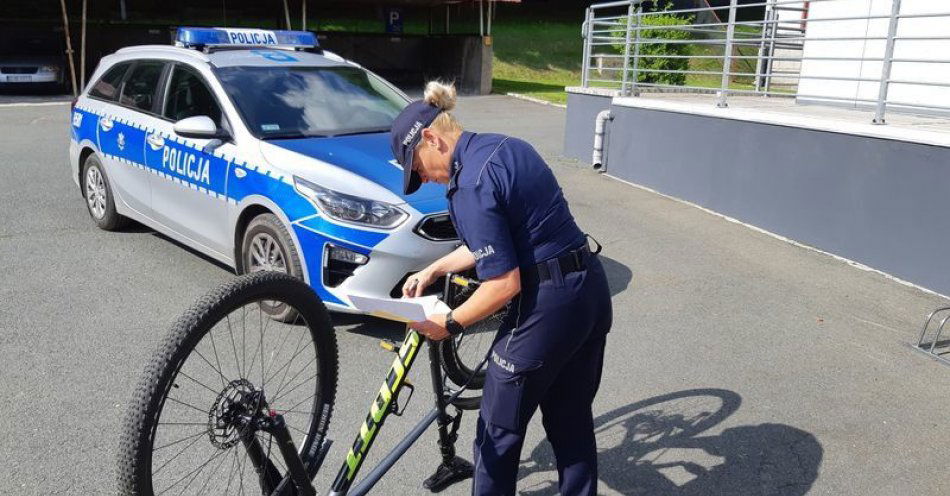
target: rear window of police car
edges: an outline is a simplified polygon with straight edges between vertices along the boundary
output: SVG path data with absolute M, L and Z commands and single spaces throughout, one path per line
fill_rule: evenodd
M 110 101 L 114 101 L 118 95 L 119 86 L 124 76 L 131 64 L 130 62 L 118 64 L 109 69 L 92 88 L 89 94 L 91 96 Z

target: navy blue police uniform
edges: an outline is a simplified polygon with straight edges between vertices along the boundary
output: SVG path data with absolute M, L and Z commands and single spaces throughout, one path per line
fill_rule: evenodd
M 589 251 L 585 235 L 578 229 L 553 173 L 536 151 L 527 142 L 503 135 L 462 132 L 453 152 L 451 178 L 447 192 L 451 218 L 461 238 L 474 255 L 478 277 L 485 281 L 520 267 L 521 291 L 508 305 L 506 316 L 491 347 L 474 447 L 475 475 L 473 494 L 514 495 L 518 466 L 526 428 L 533 415 L 540 407 L 544 428 L 555 452 L 561 495 L 596 495 L 597 464 L 591 405 L 600 383 L 606 335 L 612 324 L 611 300 L 604 270 L 595 253 Z M 424 101 L 414 101 L 394 119 L 391 134 L 392 152 L 403 169 L 403 190 L 407 195 L 420 188 L 421 178 L 412 168 L 414 152 L 423 132 L 443 110 Z
M 520 267 L 523 289 L 508 305 L 508 313 L 492 345 L 474 447 L 475 471 L 473 494 L 514 495 L 520 455 L 527 425 L 537 408 L 541 409 L 543 425 L 556 455 L 561 495 L 595 495 L 597 482 L 596 448 L 591 406 L 601 378 L 605 340 L 612 321 L 611 299 L 604 270 L 596 255 L 589 251 L 586 236 L 576 225 L 553 173 L 537 152 L 527 142 L 503 135 L 462 132 L 452 158 L 452 174 L 447 193 L 451 218 L 460 236 L 475 257 L 477 276 L 485 281 Z

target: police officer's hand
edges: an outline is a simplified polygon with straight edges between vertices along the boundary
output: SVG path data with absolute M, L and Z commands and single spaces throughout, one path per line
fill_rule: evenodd
M 440 341 L 450 336 L 445 326 L 446 314 L 429 315 L 428 320 L 420 322 L 413 322 L 408 325 L 427 338 L 434 341 Z
M 404 297 L 412 297 L 421 296 L 424 290 L 438 278 L 436 276 L 431 270 L 425 269 L 415 274 L 414 274 L 407 279 L 402 289 L 402 293 Z

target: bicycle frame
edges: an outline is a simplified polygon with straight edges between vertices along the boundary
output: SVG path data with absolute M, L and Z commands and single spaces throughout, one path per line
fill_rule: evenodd
M 470 476 L 472 471 L 471 464 L 457 457 L 454 446 L 457 429 L 461 419 L 461 410 L 454 416 L 447 413 L 446 409 L 451 399 L 443 388 L 443 372 L 436 342 L 429 342 L 429 353 L 432 383 L 436 404 L 390 452 L 373 469 L 359 484 L 353 487 L 355 479 L 376 438 L 390 414 L 402 415 L 398 409 L 397 400 L 403 387 L 410 387 L 410 398 L 414 389 L 407 377 L 422 344 L 426 339 L 416 331 L 407 326 L 406 336 L 397 351 L 393 345 L 390 350 L 397 354 L 383 384 L 380 388 L 359 431 L 338 472 L 331 489 L 330 496 L 362 496 L 369 492 L 373 487 L 434 422 L 438 422 L 439 441 L 442 463 L 433 476 L 426 480 L 426 487 L 435 488 Z M 298 493 L 315 494 L 311 479 L 320 469 L 331 442 L 327 439 L 318 451 L 316 466 L 310 474 L 302 469 L 303 465 L 280 415 L 276 415 L 272 429 L 281 446 L 281 453 L 289 470 L 288 481 L 277 485 L 272 495 L 286 495 L 295 485 Z M 258 473 L 266 474 L 271 468 L 266 458 L 260 465 L 251 456 Z M 465 278 L 459 278 L 450 283 L 469 285 Z M 463 387 L 455 392 L 456 396 L 467 388 Z M 285 444 L 291 449 L 282 449 Z M 447 293 L 450 282 L 446 282 Z
M 435 489 L 439 485 L 446 485 L 471 476 L 472 468 L 470 464 L 456 457 L 454 445 L 455 433 L 461 418 L 461 411 L 453 417 L 446 412 L 446 407 L 449 403 L 442 388 L 442 374 L 436 343 L 430 342 L 430 362 L 436 399 L 436 405 L 384 458 L 356 487 L 352 485 L 375 439 L 389 415 L 396 412 L 396 400 L 403 386 L 413 387 L 405 379 L 418 353 L 418 349 L 425 339 L 415 330 L 409 329 L 384 383 L 370 407 L 370 411 L 344 461 L 332 486 L 330 495 L 364 496 L 380 480 L 396 462 L 433 423 L 439 421 L 439 444 L 442 457 L 442 463 L 436 473 L 426 481 L 426 485 Z M 317 465 L 311 475 L 305 471 L 281 416 L 276 414 L 268 431 L 274 434 L 279 443 L 281 453 L 289 470 L 288 480 L 277 483 L 273 495 L 301 494 L 306 495 L 316 494 L 310 479 L 319 471 L 330 442 L 326 440 L 319 450 Z M 263 479 L 272 469 L 268 459 L 251 455 L 251 459 Z M 248 449 L 253 454 L 256 440 L 252 440 Z M 292 487 L 296 487 L 297 491 L 292 493 Z
M 347 494 L 364 460 L 387 417 L 394 412 L 395 400 L 406 382 L 406 377 L 418 353 L 419 348 L 424 338 L 417 331 L 407 328 L 406 336 L 391 367 L 386 379 L 381 387 L 375 400 L 371 403 L 370 410 L 362 426 L 339 471 L 331 490 L 331 495 Z M 368 478 L 361 486 L 367 486 L 364 491 L 354 491 L 355 494 L 361 494 L 371 488 L 379 479 L 372 480 Z M 425 424 L 426 429 L 431 421 Z

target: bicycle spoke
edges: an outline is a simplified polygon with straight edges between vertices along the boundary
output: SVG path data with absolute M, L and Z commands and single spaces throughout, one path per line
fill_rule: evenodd
M 206 389 L 216 396 L 218 395 L 219 391 L 216 391 L 203 383 L 185 373 L 184 371 L 180 370 L 179 375 L 184 377 L 190 380 Z
M 219 372 L 221 369 L 220 361 L 216 347 L 214 337 L 214 329 L 210 329 L 208 333 L 214 354 L 215 358 L 215 362 L 218 366 Z M 222 388 L 226 387 L 227 382 L 223 374 L 219 373 L 222 383 Z
M 179 456 L 190 448 L 202 439 L 201 437 L 196 437 L 194 440 L 177 453 L 164 463 L 157 469 L 153 471 L 153 476 L 157 475 L 158 473 Z M 206 431 L 200 434 L 204 434 L 208 431 Z
M 309 362 L 302 368 L 285 384 L 278 388 L 273 400 L 275 401 L 279 398 L 298 388 L 301 385 L 312 379 L 316 378 L 319 374 L 319 371 L 312 376 L 296 386 L 292 389 L 286 392 L 282 396 L 281 391 L 292 382 L 312 364 L 317 363 L 315 358 Z
M 242 374 L 242 378 L 247 378 L 248 374 L 246 356 L 246 331 L 247 333 L 246 324 L 246 305 L 241 307 L 242 311 L 242 365 L 244 368 Z
M 274 378 L 282 370 L 290 366 L 294 359 L 304 350 L 300 348 L 300 343 L 304 336 L 304 333 L 302 333 L 298 340 L 294 353 L 285 365 L 281 366 L 273 375 L 265 379 L 265 383 L 270 380 Z M 290 369 L 287 369 L 279 383 L 283 383 L 284 378 L 286 378 L 287 371 Z
M 166 399 L 171 400 L 182 405 L 189 407 L 203 414 L 207 415 L 208 413 L 207 409 L 202 409 L 188 403 L 186 403 L 173 397 L 167 395 Z
M 237 450 L 231 450 L 234 455 L 228 475 L 228 483 L 224 493 L 226 495 L 230 494 L 230 489 L 231 483 L 233 479 L 233 475 L 237 466 L 236 463 L 238 459 Z
M 258 351 L 260 351 L 261 359 L 262 375 L 263 373 L 263 335 L 267 325 L 264 321 L 263 313 L 259 303 L 257 306 L 259 311 L 260 321 L 260 330 L 259 334 L 260 338 L 257 349 L 251 354 L 252 358 L 251 364 L 247 366 L 247 372 L 249 376 L 257 360 Z M 267 317 L 268 324 L 272 320 Z M 262 383 L 263 381 L 263 375 L 262 377 Z
M 154 452 L 165 448 L 188 440 L 193 439 L 198 436 L 206 435 L 208 431 L 206 430 L 190 435 L 159 447 L 152 450 Z
M 317 395 L 317 393 L 313 393 L 308 397 L 294 405 L 288 410 L 286 411 L 294 411 L 295 408 L 305 402 L 311 399 Z
M 292 327 L 288 326 L 288 330 L 284 334 L 284 336 L 275 353 L 271 356 L 271 360 L 265 370 L 264 377 L 262 381 L 262 388 L 266 383 L 266 378 L 275 362 L 277 357 L 283 349 L 284 345 L 291 334 L 289 329 Z M 295 325 L 300 318 L 299 314 L 292 325 Z
M 208 464 L 222 455 L 228 451 L 221 451 L 214 455 L 194 470 L 190 472 L 170 486 L 166 488 L 162 491 L 155 495 L 158 496 L 165 493 L 170 490 L 195 473 L 201 471 Z
M 205 494 L 205 490 L 208 486 L 208 485 L 214 477 L 214 476 L 224 463 L 227 458 L 221 458 L 214 470 L 212 470 L 204 484 L 202 486 L 197 492 L 198 495 Z
M 235 360 L 235 365 L 238 371 L 239 377 L 243 378 L 244 376 L 243 372 L 241 369 L 241 364 L 238 358 L 236 350 L 236 346 L 233 334 L 233 331 L 230 319 L 230 313 L 226 316 L 228 331 L 229 331 L 230 339 Z

